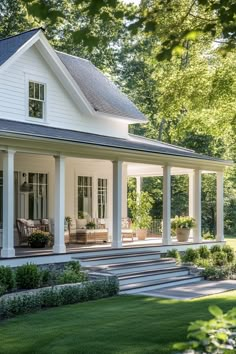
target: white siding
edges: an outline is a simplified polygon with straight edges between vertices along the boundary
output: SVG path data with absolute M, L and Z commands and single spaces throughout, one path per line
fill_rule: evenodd
M 46 99 L 46 120 L 45 124 L 51 126 L 93 133 L 104 135 L 119 137 L 127 137 L 128 131 L 128 123 L 107 118 L 93 118 L 83 116 L 79 110 L 49 67 L 35 46 L 33 46 L 23 54 L 0 75 L 0 118 L 21 121 L 26 121 L 28 112 L 27 88 L 29 79 L 46 83 L 47 98 Z M 39 124 L 44 124 L 39 120 Z

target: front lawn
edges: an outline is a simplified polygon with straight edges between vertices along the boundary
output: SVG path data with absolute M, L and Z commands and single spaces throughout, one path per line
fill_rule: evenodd
M 228 236 L 225 236 L 225 238 L 226 244 L 227 244 L 234 248 L 234 249 L 236 253 L 236 237 L 230 236 L 232 237 Z
M 55 308 L 33 314 L 21 316 L 0 323 L 0 353 L 9 354 L 93 354 L 158 354 L 171 353 L 172 343 L 185 340 L 187 327 L 190 321 L 198 319 L 207 319 L 211 316 L 207 312 L 208 305 L 217 304 L 225 311 L 235 306 L 236 290 L 219 295 L 188 301 L 181 301 L 162 299 L 140 296 L 122 296 Z

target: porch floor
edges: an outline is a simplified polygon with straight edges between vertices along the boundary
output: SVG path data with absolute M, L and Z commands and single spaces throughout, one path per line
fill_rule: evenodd
M 111 248 L 111 243 L 110 242 L 106 243 L 101 243 L 79 244 L 70 244 L 66 246 L 66 253 L 72 253 L 85 252 L 99 250 L 107 250 Z M 124 237 L 122 247 L 127 248 L 152 247 L 150 246 L 161 247 L 165 245 L 162 242 L 162 238 L 153 237 L 149 237 L 145 240 L 137 240 L 131 241 L 129 238 L 125 239 Z M 35 249 L 27 247 L 16 247 L 15 249 L 16 257 L 22 258 L 23 257 L 44 256 L 53 254 L 53 250 L 52 247 L 48 248 L 39 248 Z M 193 239 L 190 238 L 187 242 L 179 242 L 174 238 L 172 238 L 172 246 L 173 248 L 177 246 L 186 245 L 194 245 Z M 214 243 L 214 240 L 203 240 L 201 244 Z

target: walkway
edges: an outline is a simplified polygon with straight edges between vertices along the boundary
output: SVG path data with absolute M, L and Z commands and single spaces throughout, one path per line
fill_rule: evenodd
M 190 284 L 183 286 L 171 287 L 162 289 L 154 290 L 143 292 L 140 294 L 155 297 L 159 297 L 176 299 L 181 300 L 186 300 L 212 295 L 232 290 L 236 290 L 236 280 L 212 281 L 206 281 L 204 280 L 199 282 Z

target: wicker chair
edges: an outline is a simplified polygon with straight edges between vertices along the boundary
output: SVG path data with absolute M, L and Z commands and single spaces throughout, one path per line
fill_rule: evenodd
M 38 230 L 47 231 L 45 225 L 42 225 L 40 220 L 28 220 L 20 218 L 22 219 L 16 219 L 16 225 L 19 237 L 19 244 L 21 245 L 26 243 L 27 245 L 28 243 L 28 238 L 32 233 L 33 231 Z
M 133 242 L 135 236 L 136 236 L 135 232 L 132 228 L 132 224 L 130 219 L 128 218 L 122 218 L 122 239 L 127 238 L 131 238 Z

